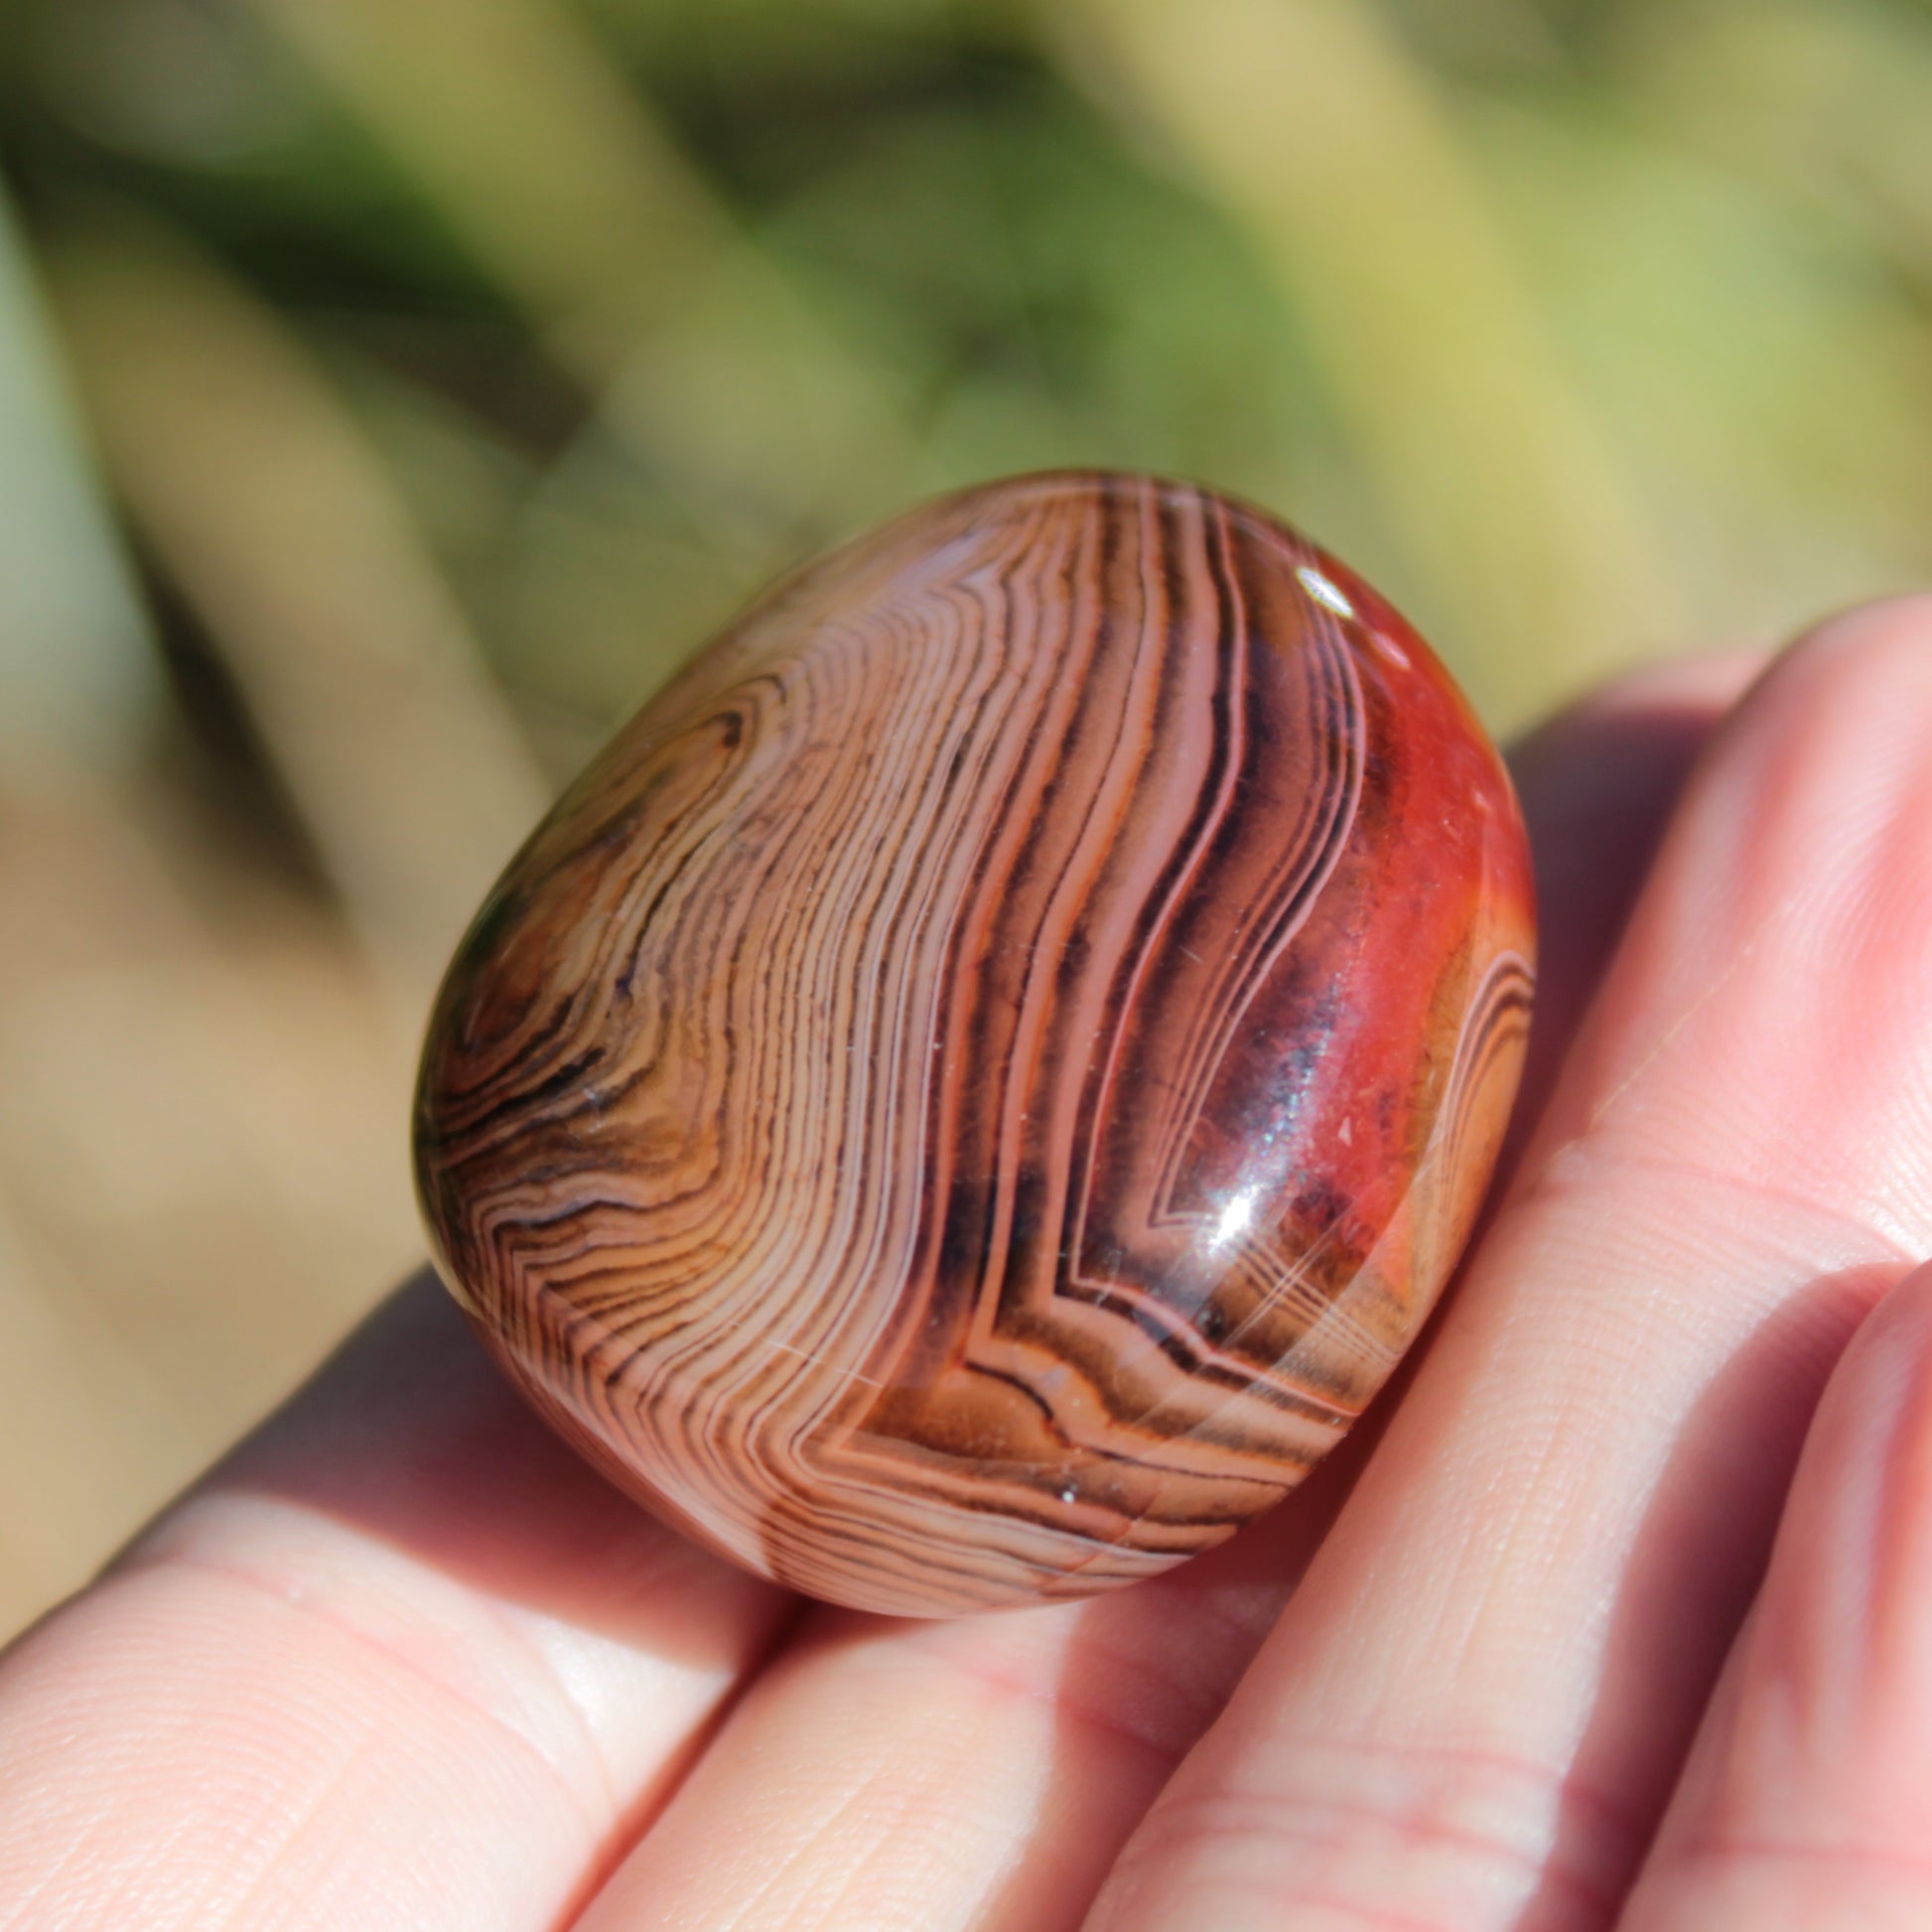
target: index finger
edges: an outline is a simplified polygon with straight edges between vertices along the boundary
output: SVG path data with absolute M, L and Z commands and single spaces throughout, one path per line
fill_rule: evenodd
M 657 1805 L 718 1710 L 790 1614 L 785 1594 L 694 1549 L 621 1498 L 522 1408 L 470 1339 L 447 1296 L 424 1274 L 370 1318 L 306 1390 L 134 1544 L 95 1587 L 27 1635 L 0 1666 L 0 1925 L 206 1930 L 214 1925 L 535 1928 L 554 1924 Z

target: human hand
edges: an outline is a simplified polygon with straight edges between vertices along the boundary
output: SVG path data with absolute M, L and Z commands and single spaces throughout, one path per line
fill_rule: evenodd
M 0 1664 L 0 1928 L 7 1932 L 1205 1932 L 1377 1926 L 1419 1932 L 1817 1932 L 1932 1919 L 1932 600 L 1842 618 L 1787 655 L 1720 725 L 1751 666 L 1686 664 L 1619 688 L 1545 733 L 1518 760 L 1544 898 L 1544 980 L 1523 1118 L 1542 1117 L 1404 1389 L 1282 1511 L 1172 1576 L 1090 1602 L 922 1625 L 803 1604 L 680 1542 L 582 1467 L 501 1386 L 433 1283 L 413 1283 L 292 1403 Z

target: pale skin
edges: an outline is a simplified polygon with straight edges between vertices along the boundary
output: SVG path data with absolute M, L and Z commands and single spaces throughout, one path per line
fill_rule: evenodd
M 12 1932 L 1827 1932 L 1932 1923 L 1932 598 L 1853 612 L 1777 657 L 1687 663 L 1608 691 L 1525 748 L 1517 763 L 1544 885 L 1545 981 L 1521 1146 L 1458 1285 L 1413 1366 L 1337 1459 L 1273 1518 L 1172 1578 L 1085 1604 L 919 1625 L 808 1606 L 694 1550 L 621 1500 L 522 1413 L 431 1283 L 411 1284 L 286 1408 L 0 1663 L 0 1928 Z

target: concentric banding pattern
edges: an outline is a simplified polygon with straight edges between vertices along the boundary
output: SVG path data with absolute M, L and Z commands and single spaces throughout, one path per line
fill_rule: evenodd
M 464 944 L 433 1019 L 417 1108 L 418 1176 L 446 1275 L 504 1362 L 551 1417 L 634 1492 L 740 1560 L 812 1592 L 874 1608 L 932 1613 L 1084 1591 L 1151 1573 L 1217 1541 L 1293 1485 L 1372 1397 L 1426 1313 L 1465 1234 L 1512 1096 L 1528 1017 L 1531 935 L 1522 834 L 1498 763 L 1428 651 L 1369 590 L 1282 525 L 1204 491 L 1147 480 L 1067 475 L 997 484 L 931 505 L 800 574 L 751 611 L 621 734 L 520 853 Z

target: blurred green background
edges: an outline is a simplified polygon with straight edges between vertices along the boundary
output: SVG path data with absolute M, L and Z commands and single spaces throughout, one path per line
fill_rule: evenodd
M 1774 637 L 1830 607 L 1932 574 L 1932 10 L 1914 0 L 11 0 L 0 16 L 0 1631 L 62 1591 L 291 1378 L 414 1254 L 401 1132 L 410 1056 L 433 976 L 482 888 L 553 786 L 715 621 L 787 562 L 936 487 L 1033 466 L 1099 463 L 1182 473 L 1245 492 L 1307 526 L 1402 604 L 1503 733 L 1648 654 Z

